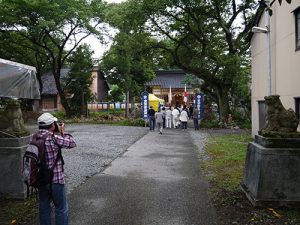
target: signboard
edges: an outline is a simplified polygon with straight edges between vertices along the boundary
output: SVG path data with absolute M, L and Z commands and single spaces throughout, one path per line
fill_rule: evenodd
M 203 101 L 204 95 L 200 93 L 199 93 L 195 95 L 195 104 L 196 106 L 199 110 L 198 119 L 203 119 L 203 108 L 204 110 L 203 105 Z
M 144 91 L 144 93 L 143 91 L 141 95 L 142 103 L 142 115 L 141 115 L 143 119 L 147 119 L 148 117 L 149 101 L 149 96 L 148 92 Z

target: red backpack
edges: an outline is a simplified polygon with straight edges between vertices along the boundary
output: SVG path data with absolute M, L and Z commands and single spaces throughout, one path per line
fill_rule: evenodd
M 47 135 L 40 137 L 36 134 L 34 134 L 24 154 L 23 159 L 23 180 L 27 187 L 27 195 L 28 197 L 30 192 L 29 187 L 35 188 L 35 189 L 48 184 L 52 184 L 53 174 L 53 170 L 61 154 L 58 155 L 52 168 L 48 168 L 46 161 L 45 146 L 45 142 Z

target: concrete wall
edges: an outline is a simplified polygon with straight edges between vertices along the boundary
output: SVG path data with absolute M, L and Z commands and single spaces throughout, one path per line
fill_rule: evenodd
M 298 87 L 300 83 L 300 78 L 299 74 L 300 68 L 300 51 L 295 51 L 295 19 L 293 11 L 300 6 L 300 2 L 294 1 L 288 5 L 284 0 L 281 6 L 276 2 L 273 6 L 273 14 L 271 18 L 271 45 L 272 85 L 272 94 L 277 94 L 281 96 L 281 100 L 285 108 L 291 108 L 295 111 L 294 97 L 300 97 L 300 88 Z M 258 114 L 258 102 L 256 101 L 263 100 L 268 94 L 268 89 L 267 52 L 267 41 L 266 34 L 254 33 L 251 42 L 252 66 L 252 135 L 257 134 L 259 125 Z M 263 16 L 258 26 L 265 27 L 265 16 Z
M 98 101 L 103 101 L 108 98 L 108 93 L 109 89 L 103 73 L 99 70 L 98 71 L 98 91 L 97 93 Z
M 93 80 L 91 85 L 90 88 L 91 92 L 95 95 L 96 98 L 98 98 L 97 94 L 98 92 L 98 70 L 94 68 L 92 72 L 92 76 Z
M 0 195 L 8 198 L 25 199 L 26 189 L 23 180 L 22 172 L 23 158 L 22 158 L 25 152 L 27 145 L 29 142 L 29 137 L 15 138 L 0 138 Z

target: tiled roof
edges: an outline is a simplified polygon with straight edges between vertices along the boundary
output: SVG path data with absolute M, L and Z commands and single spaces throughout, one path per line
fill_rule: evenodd
M 42 75 L 42 80 L 43 86 L 42 95 L 54 95 L 58 94 L 58 93 L 55 82 L 54 77 L 52 72 L 48 72 Z M 70 70 L 69 68 L 65 68 L 61 69 L 61 79 L 65 78 Z
M 184 80 L 185 72 L 182 70 L 157 70 L 156 72 L 155 70 L 156 76 L 156 78 L 152 81 L 146 83 L 146 86 L 159 86 L 162 88 L 184 88 Z M 190 88 L 190 85 L 187 85 L 187 88 Z

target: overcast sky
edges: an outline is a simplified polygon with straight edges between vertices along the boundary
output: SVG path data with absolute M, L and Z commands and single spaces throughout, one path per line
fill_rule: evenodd
M 98 39 L 94 36 L 91 35 L 84 40 L 83 39 L 83 43 L 86 43 L 91 45 L 91 48 L 94 52 L 93 58 L 98 59 L 102 58 L 103 55 L 106 50 L 108 50 L 110 45 L 102 45 Z M 111 3 L 119 3 L 124 1 L 126 0 L 105 0 L 106 2 Z

